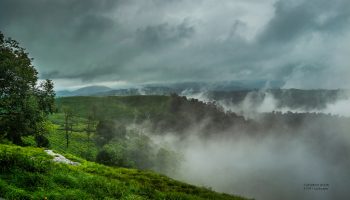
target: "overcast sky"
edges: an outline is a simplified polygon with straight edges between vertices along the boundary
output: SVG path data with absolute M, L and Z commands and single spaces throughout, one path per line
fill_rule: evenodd
M 197 81 L 248 80 L 284 80 L 286 88 L 350 88 L 350 0 L 344 0 L 172 0 L 4 0 L 0 0 L 0 29 L 4 34 L 17 40 L 27 49 L 34 61 L 42 79 L 46 78 L 53 79 L 57 89 L 70 88 L 84 85 L 99 84 L 122 87 L 131 84 L 163 82 Z

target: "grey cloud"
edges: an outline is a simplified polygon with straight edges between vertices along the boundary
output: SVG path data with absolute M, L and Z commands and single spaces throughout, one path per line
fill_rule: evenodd
M 152 26 L 146 26 L 148 27 L 138 29 L 136 33 L 136 38 L 137 42 L 146 47 L 164 46 L 170 43 L 178 42 L 183 39 L 191 37 L 194 34 L 195 30 L 193 26 L 190 26 L 184 22 L 178 25 L 172 26 L 167 23 L 160 24 Z
M 308 29 L 310 25 L 310 21 L 312 21 L 313 14 L 309 12 L 309 8 L 302 6 L 304 5 L 299 5 L 291 9 L 285 8 L 285 1 L 281 1 L 276 4 L 276 9 L 274 18 L 270 21 L 266 28 L 265 32 L 260 36 L 260 40 L 267 42 L 274 41 L 288 42 L 296 37 L 300 34 Z
M 34 26 L 34 28 L 39 28 L 35 26 L 43 26 L 42 28 L 49 28 L 56 27 L 55 31 L 61 31 L 59 29 L 70 25 L 74 25 L 73 22 L 78 18 L 80 18 L 90 14 L 108 12 L 112 9 L 117 5 L 118 1 L 108 0 L 95 1 L 91 0 L 87 0 L 83 2 L 79 0 L 67 0 L 57 1 L 43 0 L 37 1 L 15 0 L 2 0 L 0 10 L 0 24 L 5 27 L 12 24 L 17 25 L 22 25 L 26 27 Z M 35 31 L 43 31 L 41 28 L 40 29 Z
M 275 2 L 271 0 L 266 3 L 259 1 L 223 1 L 219 4 L 206 0 L 195 3 L 189 0 L 175 1 L 151 1 L 75 0 L 49 1 L 1 0 L 0 5 L 0 30 L 21 42 L 22 46 L 26 47 L 34 60 L 42 78 L 75 80 L 96 82 L 114 80 L 131 82 L 204 81 L 250 79 L 280 79 L 292 81 L 296 76 L 298 70 L 306 71 L 297 66 L 303 65 L 316 76 L 304 85 L 310 85 L 311 80 L 318 84 L 317 74 L 331 82 L 332 77 L 318 69 L 324 65 L 329 70 L 348 73 L 345 53 L 350 51 L 345 45 L 338 45 L 350 41 L 349 10 L 349 1 L 343 0 L 328 1 L 324 0 L 283 0 Z M 271 11 L 271 16 L 257 17 L 260 11 L 267 14 Z M 332 86 L 339 87 L 340 80 Z M 299 86 L 303 87 L 302 80 Z
M 57 71 L 57 70 L 46 73 L 43 76 L 43 78 L 50 78 L 77 79 L 77 78 L 81 79 L 85 82 L 90 81 L 99 76 L 103 76 L 108 74 L 111 73 L 112 70 L 108 67 L 103 67 L 105 68 L 97 68 L 87 69 L 86 71 L 74 73 L 64 73 Z
M 293 40 L 306 33 L 312 33 L 313 31 L 328 32 L 336 32 L 346 27 L 350 17 L 350 3 L 347 1 L 339 0 L 333 1 L 319 0 L 301 1 L 301 3 L 297 3 L 290 1 L 280 0 L 275 5 L 275 16 L 271 19 L 258 39 L 265 44 L 271 42 L 293 42 Z
M 177 25 L 161 24 L 153 26 L 148 26 L 144 28 L 136 30 L 136 32 L 132 32 L 125 40 L 128 41 L 125 43 L 118 41 L 114 44 L 110 43 L 112 47 L 106 55 L 100 55 L 101 61 L 96 61 L 97 59 L 85 67 L 84 71 L 79 70 L 72 73 L 73 70 L 63 71 L 58 72 L 57 70 L 46 71 L 42 76 L 44 78 L 65 78 L 70 79 L 79 78 L 84 81 L 98 80 L 104 78 L 116 80 L 121 77 L 143 81 L 134 75 L 141 72 L 149 73 L 152 66 L 146 62 L 144 63 L 133 64 L 134 60 L 137 63 L 140 58 L 144 59 L 157 50 L 173 45 L 178 45 L 182 40 L 189 39 L 194 33 L 194 28 L 183 22 Z M 151 79 L 156 79 L 155 74 L 162 76 L 156 72 L 158 71 L 153 71 L 151 75 L 143 74 L 144 77 L 148 76 Z
M 104 33 L 108 31 L 114 32 L 113 31 L 113 26 L 116 26 L 115 25 L 114 21 L 106 17 L 97 15 L 88 15 L 83 17 L 76 23 L 76 25 L 77 29 L 74 35 L 74 37 L 78 40 L 88 38 L 94 40 L 94 39 L 99 37 Z

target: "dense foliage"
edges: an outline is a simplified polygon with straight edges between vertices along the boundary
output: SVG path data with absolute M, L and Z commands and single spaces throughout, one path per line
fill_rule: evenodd
M 10 38 L 5 38 L 3 34 L 0 31 L 0 137 L 4 137 L 17 144 L 22 144 L 22 136 L 31 135 L 37 135 L 38 144 L 43 145 L 47 145 L 43 138 L 46 128 L 43 123 L 45 121 L 47 114 L 52 113 L 54 108 L 54 98 L 55 94 L 53 88 L 53 84 L 51 80 L 46 80 L 38 85 L 38 73 L 32 64 L 30 59 L 24 48 L 20 47 L 18 43 Z
M 65 142 L 66 138 L 64 126 L 64 113 L 57 113 L 50 116 L 50 120 L 54 123 L 55 129 L 48 135 L 52 149 L 56 149 L 62 152 L 73 154 L 91 161 L 95 161 L 106 165 L 113 166 L 134 168 L 143 169 L 150 169 L 165 174 L 172 175 L 176 173 L 180 164 L 182 159 L 181 155 L 177 153 L 164 144 L 156 143 L 138 127 L 126 126 L 117 120 L 106 120 L 96 121 L 89 133 L 86 128 L 90 123 L 89 119 L 79 117 L 75 117 L 71 132 L 69 132 L 69 146 L 67 147 Z M 26 142 L 31 143 L 27 139 Z

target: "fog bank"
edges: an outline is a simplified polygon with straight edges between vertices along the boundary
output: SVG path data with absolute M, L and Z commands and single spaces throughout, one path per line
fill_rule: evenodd
M 209 91 L 204 91 L 192 93 L 190 90 L 185 90 L 180 94 L 188 98 L 192 98 L 197 99 L 204 102 L 215 102 L 219 106 L 223 107 L 225 111 L 231 111 L 241 115 L 248 119 L 252 119 L 256 118 L 258 113 L 280 112 L 285 113 L 289 112 L 298 113 L 322 113 L 346 117 L 350 117 L 350 93 L 345 91 L 340 93 L 334 101 L 330 101 L 326 103 L 326 105 L 319 108 L 311 108 L 306 105 L 302 105 L 291 107 L 287 105 L 281 105 L 281 99 L 277 99 L 272 93 L 266 90 L 254 91 L 249 92 L 242 101 L 238 102 L 232 102 L 232 99 L 228 98 L 221 99 L 217 100 L 215 96 L 210 95 Z M 293 101 L 293 97 L 287 97 L 289 101 Z
M 349 112 L 347 108 L 349 99 L 335 101 L 327 105 L 321 112 L 334 114 L 332 115 L 308 115 L 302 116 L 291 114 L 290 119 L 301 117 L 302 122 L 296 126 L 285 120 L 270 122 L 276 126 L 269 127 L 261 126 L 259 130 L 234 126 L 229 130 L 213 132 L 209 134 L 203 135 L 203 128 L 207 122 L 204 119 L 202 123 L 194 124 L 178 137 L 173 133 L 153 136 L 153 139 L 166 143 L 173 149 L 183 155 L 183 160 L 177 174 L 167 174 L 173 177 L 194 184 L 211 188 L 216 191 L 239 195 L 260 200 L 325 199 L 348 199 L 350 192 L 347 188 L 350 183 L 350 133 L 350 118 L 335 116 L 334 115 L 348 116 Z M 266 123 L 264 116 L 258 113 L 274 111 L 280 111 L 287 112 L 291 110 L 277 110 L 277 100 L 267 93 L 261 103 L 255 104 L 249 104 L 249 96 L 239 105 L 229 107 L 231 112 L 238 108 L 249 118 L 252 124 Z M 206 98 L 205 93 L 194 94 L 198 97 Z M 302 110 L 297 112 L 306 112 Z M 212 100 L 206 99 L 207 102 Z
M 213 188 L 214 190 L 257 199 L 330 199 L 346 199 L 350 194 L 347 189 L 350 182 L 350 162 L 347 158 L 350 154 L 350 135 L 344 135 L 346 129 L 350 130 L 350 126 L 346 125 L 338 130 L 335 126 L 333 131 L 328 133 L 332 128 L 327 129 L 323 132 L 319 130 L 323 128 L 316 127 L 319 121 L 294 134 L 278 132 L 259 133 L 262 135 L 252 136 L 247 133 L 239 133 L 234 135 L 227 133 L 222 137 L 214 137 L 207 139 L 196 137 L 194 133 L 189 137 L 175 144 L 185 157 L 179 174 L 174 177 L 190 183 Z M 305 184 L 328 184 L 327 190 L 320 190 L 316 187 L 312 189 L 304 189 Z

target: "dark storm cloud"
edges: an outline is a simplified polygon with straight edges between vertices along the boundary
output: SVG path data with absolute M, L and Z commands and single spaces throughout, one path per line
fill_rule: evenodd
M 45 73 L 41 76 L 45 79 L 61 78 L 66 79 L 81 79 L 84 81 L 90 81 L 94 79 L 95 77 L 105 75 L 110 73 L 111 71 L 108 67 L 105 67 L 101 68 L 95 68 L 86 70 L 86 71 L 74 73 L 67 73 L 61 72 L 57 70 L 51 71 L 47 73 Z
M 78 0 L 64 0 L 60 1 L 38 0 L 30 1 L 24 0 L 2 0 L 0 10 L 0 23 L 3 28 L 10 26 L 23 26 L 26 28 L 32 27 L 32 30 L 26 30 L 30 33 L 34 32 L 40 33 L 44 29 L 55 28 L 51 31 L 55 31 L 59 32 L 64 31 L 63 28 L 79 28 L 80 24 L 86 22 L 86 17 L 92 17 L 93 22 L 100 17 L 102 17 L 102 14 L 111 10 L 115 5 L 116 7 L 118 1 L 108 0 L 95 1 L 91 0 L 82 1 Z M 93 29 L 95 24 L 91 24 Z M 33 28 L 39 28 L 36 30 Z M 78 25 L 78 27 L 74 26 Z
M 146 26 L 148 27 L 138 29 L 136 34 L 137 42 L 138 42 L 143 46 L 147 48 L 148 47 L 152 48 L 154 47 L 168 45 L 166 44 L 177 42 L 185 38 L 189 38 L 194 32 L 194 27 L 189 27 L 184 21 L 184 23 L 174 26 L 172 26 L 166 23 L 152 26 Z
M 87 15 L 80 19 L 76 24 L 77 28 L 75 33 L 74 36 L 76 40 L 84 39 L 88 38 L 93 39 L 97 37 L 102 33 L 105 32 L 110 31 L 112 26 L 114 26 L 114 22 L 110 19 L 106 17 L 102 16 L 94 15 Z
M 304 34 L 315 31 L 336 32 L 341 30 L 348 25 L 350 14 L 350 1 L 339 1 L 313 0 L 301 2 L 297 3 L 290 1 L 278 1 L 275 5 L 275 16 L 270 21 L 265 28 L 265 31 L 260 35 L 259 39 L 263 42 L 289 42 L 294 39 L 295 39 Z
M 350 50 L 345 44 L 350 42 L 349 20 L 350 16 L 350 2 L 346 0 L 327 1 L 323 0 L 291 0 L 245 1 L 241 0 L 216 2 L 211 0 L 195 1 L 170 1 L 103 0 L 99 1 L 89 0 L 65 0 L 59 1 L 37 0 L 0 0 L 0 30 L 21 42 L 35 59 L 35 64 L 39 70 L 41 78 L 51 78 L 57 81 L 56 85 L 60 86 L 59 80 L 97 83 L 101 81 L 156 82 L 199 80 L 210 81 L 240 79 L 283 79 L 288 87 L 341 87 L 340 83 L 349 83 L 346 77 L 350 75 L 347 56 Z M 308 82 L 303 85 L 303 70 L 308 72 Z M 339 82 L 331 79 L 335 76 L 339 76 Z
M 116 43 L 109 43 L 113 47 L 109 53 L 106 49 L 107 54 L 102 56 L 104 59 L 99 62 L 92 61 L 89 66 L 85 66 L 84 71 L 79 70 L 71 74 L 72 70 L 64 71 L 53 70 L 43 74 L 42 77 L 47 78 L 75 79 L 79 78 L 84 81 L 89 81 L 94 80 L 99 77 L 107 77 L 111 80 L 111 74 L 113 74 L 112 80 L 118 80 L 120 77 L 138 79 L 138 77 L 133 77 L 135 74 L 149 71 L 152 66 L 146 63 L 142 66 L 133 67 L 134 64 L 130 64 L 129 61 L 139 57 L 143 58 L 142 55 L 149 54 L 163 49 L 170 45 L 178 43 L 187 38 L 190 38 L 194 31 L 193 27 L 189 26 L 184 22 L 177 25 L 162 24 L 140 28 L 138 29 L 127 37 L 125 43 L 117 41 Z
M 67 71 L 67 68 L 71 73 L 76 71 L 71 68 L 85 70 L 82 65 L 88 65 L 78 61 L 84 59 L 85 56 L 90 56 L 95 53 L 96 49 L 104 44 L 106 38 L 100 38 L 100 36 L 105 36 L 107 32 L 112 35 L 116 24 L 105 14 L 112 10 L 116 6 L 118 5 L 118 1 L 110 0 L 95 1 L 89 0 L 83 2 L 78 0 L 69 1 L 69 0 L 58 1 L 38 0 L 31 1 L 21 0 L 2 0 L 0 3 L 0 29 L 9 35 L 17 39 L 28 49 L 31 54 L 39 63 L 38 69 L 45 74 L 50 74 L 51 79 L 56 77 L 53 75 L 58 75 Z

